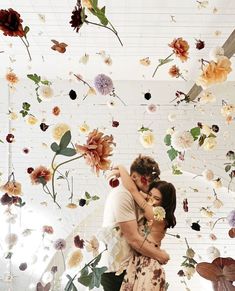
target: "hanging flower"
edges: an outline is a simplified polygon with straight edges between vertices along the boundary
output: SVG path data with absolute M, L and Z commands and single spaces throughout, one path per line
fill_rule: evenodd
M 51 179 L 51 172 L 47 168 L 43 166 L 38 166 L 40 167 L 35 168 L 31 174 L 30 175 L 31 180 L 32 184 L 36 184 L 45 183 L 49 182 Z
M 60 140 L 61 138 L 65 133 L 66 132 L 70 130 L 70 126 L 64 123 L 58 123 L 60 124 L 56 124 L 53 129 L 52 132 L 53 138 L 56 140 Z
M 26 36 L 29 31 L 29 27 L 27 25 L 24 29 L 22 25 L 23 20 L 20 18 L 20 14 L 16 11 L 11 8 L 7 10 L 1 9 L 0 12 L 0 30 L 2 30 L 4 35 L 7 36 L 16 37 L 20 37 L 26 48 L 30 59 L 31 61 L 31 56 L 29 50 L 29 44 Z
M 99 93 L 103 95 L 107 95 L 111 93 L 113 89 L 113 84 L 112 79 L 104 74 L 101 74 L 97 75 L 94 81 L 95 87 Z
M 6 185 L 1 186 L 1 191 L 5 192 L 9 195 L 14 196 L 18 196 L 22 194 L 21 185 L 21 183 L 14 181 L 10 181 L 5 184 Z
M 68 268 L 74 268 L 78 267 L 81 262 L 83 258 L 83 255 L 80 249 L 77 250 L 71 253 L 67 261 Z
M 83 146 L 76 144 L 76 148 L 77 152 L 83 154 L 86 161 L 93 169 L 96 173 L 98 175 L 100 170 L 108 170 L 110 167 L 111 161 L 107 158 L 112 155 L 111 154 L 113 149 L 112 150 L 112 145 L 116 146 L 115 145 L 113 141 L 113 136 L 111 135 L 112 136 L 105 135 L 97 130 L 94 130 L 88 135 L 87 144 Z
M 193 137 L 190 132 L 186 131 L 182 131 L 182 132 L 175 131 L 172 135 L 171 138 L 171 144 L 174 149 L 178 151 L 183 151 L 188 149 L 192 146 L 194 141 Z
M 99 251 L 98 253 L 99 249 L 99 242 L 95 236 L 91 236 L 93 237 L 88 241 L 86 243 L 86 249 L 88 252 L 92 252 L 92 253 L 94 257 L 98 255 Z

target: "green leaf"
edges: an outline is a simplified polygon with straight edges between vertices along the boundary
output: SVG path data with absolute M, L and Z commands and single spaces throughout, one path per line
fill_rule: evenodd
M 0 138 L 0 143 L 5 143 L 1 140 Z
M 101 12 L 105 15 L 105 11 L 106 7 L 105 6 L 101 8 Z
M 95 200 L 93 201 L 98 200 L 101 198 L 99 196 L 95 195 L 93 197 L 92 195 L 92 200 Z
M 90 199 L 91 197 L 91 195 L 87 192 L 85 192 L 85 195 L 86 199 Z
M 89 284 L 89 288 L 90 290 L 94 288 L 95 287 L 99 287 L 101 283 L 101 276 L 107 269 L 107 267 L 103 267 L 99 268 L 94 268 L 93 271 L 92 276 L 93 274 L 92 279 L 92 281 L 90 285 Z
M 102 253 L 100 253 L 95 259 L 91 265 L 93 268 L 97 266 L 97 265 L 101 259 Z
M 47 183 L 44 177 L 39 177 L 38 179 L 39 183 L 41 183 L 44 187 Z
M 168 146 L 172 145 L 171 144 L 171 135 L 169 134 L 167 134 L 164 139 L 165 144 Z
M 76 155 L 77 152 L 76 151 L 74 148 L 64 148 L 66 149 L 61 149 L 58 154 L 61 155 L 68 156 L 72 156 Z
M 197 140 L 200 134 L 200 127 L 194 127 L 196 128 L 192 128 L 190 131 L 190 132 L 194 139 L 194 141 Z
M 208 137 L 211 137 L 216 138 L 216 135 L 215 135 L 211 133 L 210 134 Z
M 36 74 L 29 74 L 26 76 L 37 84 L 41 81 L 41 77 Z
M 61 149 L 59 145 L 55 142 L 53 142 L 50 147 L 51 147 L 52 151 L 56 153 L 59 153 Z
M 69 280 L 65 287 L 64 291 L 78 291 L 76 287 L 73 282 L 74 279 L 69 275 L 67 274 L 66 276 Z
M 176 151 L 172 146 L 171 149 L 167 151 L 167 153 L 171 161 L 173 161 L 178 155 L 178 151 Z
M 143 126 L 137 131 L 139 132 L 152 131 L 152 130 Z
M 66 149 L 69 144 L 71 140 L 71 131 L 69 130 L 65 132 L 60 141 L 59 147 L 61 148 L 59 149 Z
M 180 171 L 181 170 L 176 167 L 178 166 L 172 165 L 172 174 L 176 175 L 180 175 L 184 173 Z
M 90 275 L 82 275 L 78 278 L 78 282 L 87 287 L 90 286 L 90 285 L 92 281 L 92 273 L 88 274 Z M 66 289 L 65 291 L 67 291 Z
M 226 172 L 230 171 L 231 167 L 231 165 L 227 165 L 225 168 L 225 172 Z
M 30 106 L 31 106 L 29 103 L 25 102 L 23 102 L 22 107 L 24 110 L 29 111 L 30 110 Z
M 22 110 L 19 112 L 23 115 L 21 116 L 24 117 L 28 115 L 28 111 Z
M 89 266 L 86 266 L 83 268 L 82 269 L 80 272 L 82 276 L 84 276 L 88 275 L 89 272 L 88 267 Z
M 25 26 L 24 31 L 25 36 L 30 30 L 31 29 L 27 26 Z
M 205 136 L 204 134 L 200 136 L 199 140 L 198 144 L 199 142 L 199 146 L 202 146 L 206 138 L 206 134 Z
M 174 60 L 172 59 L 166 59 L 168 60 L 164 59 L 160 59 L 158 60 L 159 62 L 159 66 L 161 66 L 170 62 Z
M 51 82 L 47 80 L 43 80 L 43 82 L 41 79 L 41 83 L 44 85 L 48 85 L 47 86 L 51 85 Z

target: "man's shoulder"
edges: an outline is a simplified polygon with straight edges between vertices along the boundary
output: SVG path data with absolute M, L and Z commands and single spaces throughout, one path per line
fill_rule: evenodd
M 133 199 L 131 193 L 121 184 L 117 187 L 113 188 L 110 192 L 109 196 L 124 197 L 128 197 L 132 199 Z

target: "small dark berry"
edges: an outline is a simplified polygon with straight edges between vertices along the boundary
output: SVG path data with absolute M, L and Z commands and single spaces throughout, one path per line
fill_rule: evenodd
M 200 231 L 200 227 L 201 227 L 198 222 L 194 222 L 193 224 L 192 222 L 191 228 L 196 231 Z
M 12 199 L 13 201 L 12 197 L 10 197 L 6 192 L 1 198 L 0 200 L 2 205 L 10 205 L 13 203 Z
M 9 134 L 6 136 L 6 140 L 8 143 L 12 143 L 14 140 L 14 135 L 13 134 Z
M 204 41 L 203 41 L 199 39 L 200 40 L 195 40 L 197 41 L 196 44 L 196 48 L 199 50 L 203 49 L 205 46 L 205 45 Z
M 74 90 L 70 90 L 69 95 L 72 100 L 75 100 L 77 98 L 77 94 Z
M 178 275 L 181 277 L 185 276 L 184 271 L 183 270 L 179 270 L 177 274 Z
M 57 266 L 53 266 L 51 269 L 51 272 L 55 274 L 57 272 L 58 268 Z
M 212 125 L 212 129 L 215 133 L 219 132 L 219 127 L 216 125 Z
M 118 186 L 119 184 L 119 180 L 116 178 L 112 178 L 111 180 L 110 178 L 109 185 L 114 188 Z
M 19 267 L 19 268 L 21 271 L 25 271 L 27 268 L 27 263 L 21 263 Z
M 46 131 L 49 127 L 47 124 L 43 123 L 40 124 L 40 128 L 42 131 Z
M 235 159 L 235 155 L 234 151 L 231 151 L 231 150 L 227 152 L 226 157 L 231 160 L 234 160 Z
M 118 121 L 114 121 L 113 119 L 112 123 L 112 127 L 118 127 L 119 126 L 119 122 Z
M 23 151 L 23 153 L 28 154 L 29 153 L 29 149 L 28 148 L 24 148 Z
M 79 200 L 79 206 L 84 207 L 82 206 L 86 205 L 86 199 L 83 199 L 83 198 Z
M 27 173 L 30 174 L 34 171 L 34 168 L 30 167 L 28 168 L 27 169 Z
M 150 100 L 151 98 L 152 97 L 150 92 L 148 92 L 144 94 L 144 98 L 147 100 Z
M 202 128 L 202 123 L 200 122 L 198 122 L 197 125 L 199 128 Z

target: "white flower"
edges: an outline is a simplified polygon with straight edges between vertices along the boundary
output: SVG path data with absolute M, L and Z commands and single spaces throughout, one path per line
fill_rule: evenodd
M 53 138 L 56 140 L 60 140 L 61 138 L 64 134 L 66 132 L 70 130 L 70 126 L 64 123 L 59 123 L 55 125 L 52 131 Z
M 17 120 L 18 118 L 18 116 L 16 112 L 10 111 L 9 114 L 9 119 L 12 120 Z
M 212 260 L 212 261 L 218 257 L 220 257 L 220 252 L 216 247 L 212 246 L 210 247 L 208 247 L 207 250 L 207 254 L 209 259 Z
M 7 244 L 10 250 L 15 244 L 16 246 L 16 244 L 18 240 L 18 236 L 16 234 L 12 233 L 8 234 L 5 238 L 5 241 Z
M 216 188 L 217 189 L 222 187 L 222 182 L 220 178 L 219 178 L 215 180 L 214 179 L 213 184 L 214 188 Z
M 154 147 L 154 143 L 155 139 L 154 134 L 153 135 L 152 131 L 148 130 L 146 131 L 144 131 L 140 133 L 140 141 L 144 148 L 150 148 Z
M 49 101 L 53 95 L 53 90 L 50 86 L 46 85 L 41 85 L 43 86 L 40 86 L 38 90 L 39 98 L 45 101 Z
M 87 252 L 92 252 L 94 257 L 98 255 L 99 251 L 99 242 L 95 236 L 92 236 L 91 240 L 86 243 L 86 248 Z
M 233 104 L 227 104 L 223 106 L 222 106 L 221 110 L 221 114 L 225 117 L 230 116 L 228 115 L 233 115 L 235 112 L 235 105 Z
M 206 138 L 203 144 L 203 146 L 204 150 L 208 151 L 212 150 L 216 147 L 217 143 L 217 142 L 216 138 L 212 137 L 207 137 L 209 138 Z
M 216 48 L 212 48 L 209 53 L 209 56 L 210 60 L 211 60 L 217 63 L 219 58 L 222 56 L 224 56 L 224 49 L 221 47 L 214 47 Z
M 208 181 L 209 181 L 213 180 L 214 176 L 214 174 L 212 170 L 206 169 L 202 172 L 202 176 Z
M 171 122 L 174 122 L 176 119 L 176 114 L 172 113 L 171 112 L 168 116 L 168 120 Z
M 85 53 L 85 55 L 84 55 L 80 58 L 79 63 L 81 63 L 85 65 L 85 63 L 86 65 L 89 60 L 89 55 Z
M 209 136 L 211 134 L 212 130 L 208 125 L 202 125 L 201 134 L 203 134 L 207 136 Z
M 200 99 L 200 103 L 203 104 L 211 103 L 216 101 L 216 97 L 211 93 L 213 92 L 205 91 L 204 91 L 201 96 Z
M 79 131 L 84 134 L 88 133 L 90 129 L 89 124 L 88 126 L 86 122 L 85 122 L 80 126 L 79 127 Z
M 195 268 L 193 267 L 188 267 L 184 266 L 183 269 L 184 273 L 188 280 L 190 280 L 194 274 L 195 272 Z
M 209 209 L 202 207 L 200 210 L 201 215 L 208 218 L 212 218 L 214 214 L 214 212 L 209 210 Z
M 193 137 L 190 132 L 187 131 L 177 132 L 178 131 L 174 132 L 171 138 L 171 144 L 174 149 L 178 151 L 183 151 L 188 149 L 192 146 L 194 141 Z
M 161 221 L 165 218 L 166 214 L 165 210 L 164 208 L 160 206 L 155 206 L 157 207 L 153 207 L 153 209 L 154 219 L 158 221 Z
M 216 198 L 213 203 L 213 207 L 218 209 L 222 207 L 224 205 L 222 201 L 216 197 Z

